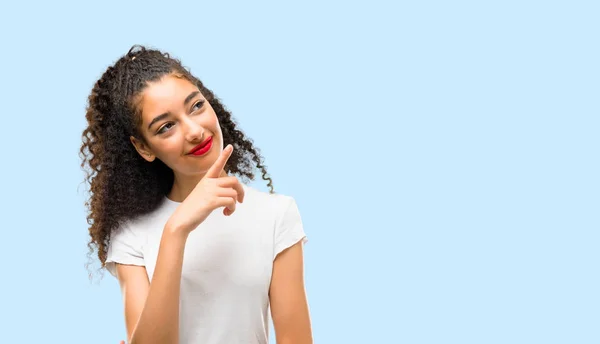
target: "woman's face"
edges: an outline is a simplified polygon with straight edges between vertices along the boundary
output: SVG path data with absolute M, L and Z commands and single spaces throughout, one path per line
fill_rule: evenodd
M 209 103 L 196 86 L 185 78 L 169 75 L 156 82 L 149 83 L 139 97 L 138 106 L 141 111 L 141 132 L 147 143 L 132 138 L 132 142 L 142 157 L 150 162 L 158 158 L 173 170 L 175 174 L 189 176 L 205 174 L 217 158 L 223 149 L 223 141 L 221 129 L 215 112 Z

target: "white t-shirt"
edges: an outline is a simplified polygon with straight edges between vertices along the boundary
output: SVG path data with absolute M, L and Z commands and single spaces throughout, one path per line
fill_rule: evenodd
M 235 212 L 230 216 L 224 216 L 221 209 L 215 210 L 200 226 L 190 233 L 185 248 L 182 272 L 180 299 L 180 344 L 242 343 L 268 344 L 268 329 L 269 289 L 274 258 L 282 251 L 300 241 L 307 241 L 296 202 L 292 197 L 279 194 L 271 194 L 243 185 L 245 192 L 244 203 L 237 204 Z M 166 222 L 179 204 L 166 198 L 160 207 L 147 216 L 131 221 L 111 235 L 106 264 L 108 271 L 115 277 L 115 263 L 145 266 L 150 281 L 154 273 L 162 232 Z

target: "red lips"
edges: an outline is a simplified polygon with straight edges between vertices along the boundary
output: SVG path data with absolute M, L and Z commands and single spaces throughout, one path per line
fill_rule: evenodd
M 188 154 L 199 155 L 201 155 L 207 152 L 210 148 L 212 144 L 212 136 L 211 136 L 195 147 L 191 150 L 190 150 Z

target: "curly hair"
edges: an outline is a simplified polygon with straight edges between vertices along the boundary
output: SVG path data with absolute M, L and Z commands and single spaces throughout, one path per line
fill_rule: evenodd
M 88 245 L 90 259 L 96 249 L 101 268 L 105 267 L 111 232 L 120 227 L 124 221 L 154 211 L 171 188 L 174 180 L 173 171 L 158 159 L 148 162 L 139 155 L 130 140 L 130 135 L 144 142 L 140 128 L 141 118 L 136 99 L 149 83 L 160 80 L 164 76 L 173 74 L 183 77 L 196 85 L 215 111 L 222 130 L 224 145 L 231 144 L 235 147 L 225 167 L 226 173 L 236 175 L 246 182 L 255 178 L 253 171 L 255 167 L 262 171 L 262 179 L 266 181 L 271 193 L 274 193 L 271 179 L 268 175 L 260 152 L 238 127 L 230 112 L 224 107 L 218 98 L 177 59 L 164 52 L 135 44 L 128 52 L 109 67 L 95 84 L 89 96 L 86 111 L 87 126 L 82 135 L 83 142 L 80 150 L 81 166 L 86 172 L 84 182 L 89 183 L 90 195 L 85 204 L 88 213 L 87 220 L 90 239 Z

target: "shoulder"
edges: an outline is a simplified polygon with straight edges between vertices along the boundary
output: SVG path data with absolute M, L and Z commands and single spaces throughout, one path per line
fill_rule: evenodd
M 291 195 L 275 193 L 269 193 L 244 184 L 245 195 L 244 206 L 257 213 L 261 213 L 265 212 L 271 214 L 277 218 L 283 216 L 291 207 L 295 208 L 297 207 L 295 198 Z
M 173 205 L 168 203 L 165 198 L 161 205 L 151 212 L 147 214 L 124 220 L 110 233 L 110 240 L 108 244 L 107 253 L 106 266 L 109 272 L 116 277 L 116 267 L 115 263 L 126 265 L 144 266 L 144 248 L 147 242 L 149 233 L 160 233 L 158 229 L 162 229 L 161 223 L 169 216 Z
M 273 240 L 273 259 L 286 249 L 300 242 L 307 243 L 307 236 L 304 230 L 303 222 L 295 199 L 292 195 L 263 192 L 255 189 L 251 187 L 245 186 L 246 194 L 247 198 L 244 199 L 246 213 L 254 220 L 258 218 L 267 219 Z
M 259 218 L 267 219 L 274 226 L 276 233 L 283 233 L 290 230 L 302 232 L 302 221 L 299 209 L 295 198 L 292 195 L 264 192 L 248 186 L 244 186 L 246 192 L 246 196 L 244 202 L 244 212 L 254 219 Z
M 174 204 L 168 202 L 168 200 L 165 196 L 165 198 L 156 209 L 146 214 L 141 215 L 123 220 L 119 226 L 112 231 L 111 236 L 111 242 L 123 241 L 124 242 L 134 242 L 143 240 L 145 236 L 159 224 L 166 221 L 166 220 L 171 214 L 175 208 Z

